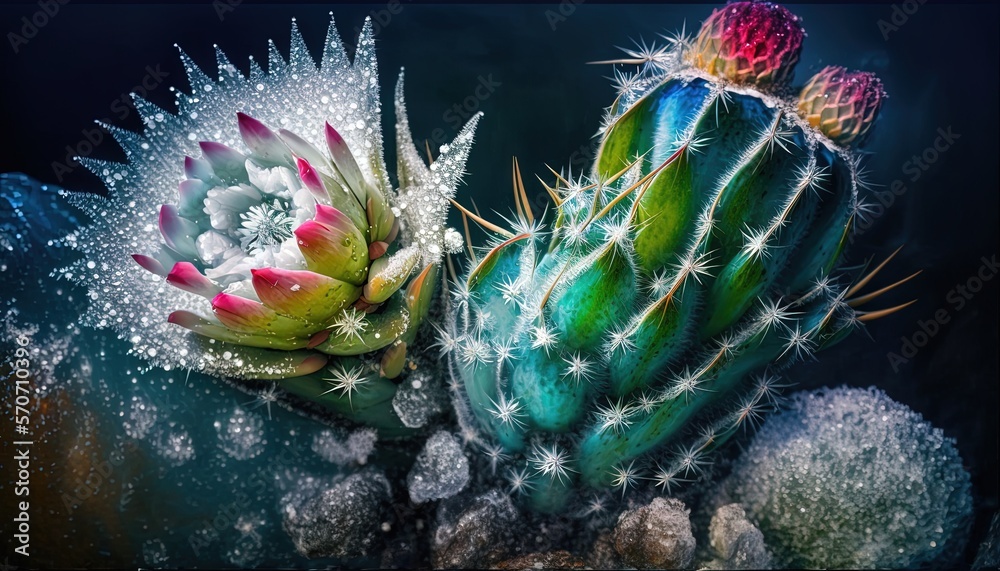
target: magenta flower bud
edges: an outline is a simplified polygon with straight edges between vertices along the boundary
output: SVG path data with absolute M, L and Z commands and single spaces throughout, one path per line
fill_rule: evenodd
M 278 318 L 277 314 L 259 302 L 236 295 L 228 294 L 223 292 L 216 295 L 211 301 L 212 309 L 218 319 L 227 327 L 234 330 L 251 333 L 267 331 L 270 324 Z
M 805 33 L 799 18 L 783 7 L 769 2 L 744 1 L 732 3 L 714 11 L 704 23 L 695 41 L 693 52 L 693 64 L 710 73 L 737 83 L 751 84 L 762 87 L 779 87 L 788 83 L 799 58 Z
M 223 144 L 210 141 L 199 142 L 205 160 L 211 167 L 215 175 L 223 179 L 245 179 L 247 175 L 245 166 L 246 156 L 239 152 Z
M 307 160 L 302 158 L 296 158 L 296 163 L 300 179 L 318 201 L 329 201 L 329 195 L 324 183 L 317 172 Z
M 849 71 L 842 67 L 828 66 L 815 75 L 802 90 L 798 103 L 798 110 L 803 118 L 837 144 L 845 146 L 862 144 L 876 119 L 886 94 L 880 80 L 873 73 Z
M 184 165 L 185 176 L 190 179 L 197 179 L 206 182 L 211 182 L 214 177 L 214 172 L 211 165 L 207 160 L 194 158 L 189 156 L 185 156 Z
M 166 277 L 166 282 L 182 290 L 190 292 L 210 299 L 221 292 L 221 288 L 205 276 L 191 263 L 182 261 L 175 264 Z
M 281 314 L 312 323 L 325 323 L 356 300 L 360 294 L 360 287 L 306 270 L 289 270 L 278 268 L 260 268 L 251 270 L 252 278 L 252 286 L 263 304 Z
M 366 281 L 369 262 L 366 243 L 363 235 L 344 217 L 345 223 L 330 225 L 319 222 L 319 214 L 316 220 L 307 221 L 294 230 L 299 249 L 304 257 L 308 269 L 319 274 L 357 285 L 362 285 Z
M 178 214 L 177 207 L 169 204 L 163 204 L 160 209 L 158 220 L 160 230 L 166 244 L 175 251 L 187 255 L 194 256 L 197 252 L 194 239 L 200 230 L 196 224 Z
M 162 263 L 153 257 L 140 254 L 133 254 L 131 255 L 135 262 L 148 271 L 164 278 L 169 272 L 163 267 Z
M 288 148 L 278 135 L 260 121 L 243 113 L 237 113 L 238 125 L 241 136 L 244 141 L 257 157 L 273 164 L 291 165 L 293 156 Z

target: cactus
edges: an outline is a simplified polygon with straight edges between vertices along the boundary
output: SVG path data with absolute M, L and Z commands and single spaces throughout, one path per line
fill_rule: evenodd
M 877 78 L 827 69 L 807 84 L 799 104 L 784 96 L 805 35 L 797 17 L 770 3 L 738 2 L 715 11 L 695 39 L 677 36 L 668 47 L 628 50 L 629 57 L 611 63 L 640 66 L 634 75 L 616 71 L 619 95 L 609 109 L 590 177 L 572 181 L 558 175 L 555 188 L 545 186 L 556 206 L 549 227 L 534 218 L 516 162 L 514 177 L 516 218 L 510 231 L 462 209 L 496 237 L 455 289 L 452 322 L 439 343 L 449 355 L 459 420 L 492 456 L 513 457 L 512 490 L 528 494 L 530 506 L 542 511 L 560 511 L 578 489 L 627 491 L 646 479 L 665 491 L 704 468 L 705 454 L 725 442 L 742 425 L 756 420 L 781 387 L 770 372 L 836 343 L 859 324 L 902 308 L 865 312 L 855 308 L 876 296 L 857 294 L 880 267 L 849 288 L 834 273 L 855 219 L 865 212 L 857 191 L 863 185 L 857 155 L 847 144 L 860 142 L 874 121 L 884 96 Z M 692 437 L 689 428 L 708 405 L 725 410 Z

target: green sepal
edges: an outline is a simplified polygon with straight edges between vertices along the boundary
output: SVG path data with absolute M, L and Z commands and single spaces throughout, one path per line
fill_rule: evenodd
M 359 201 L 338 175 L 333 176 L 318 169 L 316 170 L 323 182 L 330 200 L 330 205 L 345 214 L 364 235 L 367 244 L 374 241 L 371 237 L 366 209 Z
M 402 295 L 395 295 L 378 312 L 367 315 L 365 327 L 356 334 L 345 332 L 337 332 L 335 327 L 331 332 L 329 338 L 315 347 L 317 351 L 336 356 L 349 356 L 360 355 L 387 347 L 406 332 L 410 321 L 409 313 Z
M 330 390 L 333 386 L 323 378 L 331 378 L 331 373 L 325 369 L 310 375 L 282 380 L 279 384 L 281 388 L 306 400 L 324 407 L 352 421 L 378 429 L 381 435 L 388 437 L 395 437 L 411 434 L 415 431 L 406 427 L 392 408 L 392 401 L 397 389 L 396 384 L 373 371 L 366 376 L 364 381 L 349 396 L 338 390 Z M 341 359 L 331 366 L 343 366 L 348 369 L 358 366 L 362 363 L 355 359 Z
M 410 247 L 398 251 L 390 256 L 383 256 L 371 262 L 368 274 L 368 282 L 364 285 L 363 294 L 366 301 L 372 304 L 382 303 L 395 293 L 406 282 L 421 256 L 419 249 L 415 247 Z
M 309 341 L 308 336 L 281 335 L 271 334 L 264 331 L 257 333 L 245 333 L 236 331 L 219 323 L 215 323 L 207 319 L 190 313 L 191 321 L 183 326 L 200 335 L 233 344 L 265 349 L 272 349 L 286 351 L 292 351 L 306 348 Z
M 409 314 L 410 322 L 408 329 L 400 338 L 405 342 L 411 345 L 415 340 L 419 327 L 428 314 L 434 297 L 439 271 L 439 264 L 428 264 L 408 285 L 404 295 Z

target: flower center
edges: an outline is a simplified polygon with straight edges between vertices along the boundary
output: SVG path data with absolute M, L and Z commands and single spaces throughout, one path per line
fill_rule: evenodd
M 286 206 L 276 200 L 271 204 L 265 203 L 250 207 L 248 212 L 240 214 L 242 220 L 241 227 L 237 232 L 242 236 L 241 246 L 248 254 L 253 255 L 264 252 L 271 248 L 278 246 L 286 240 L 292 237 L 292 229 L 295 219 L 289 215 Z

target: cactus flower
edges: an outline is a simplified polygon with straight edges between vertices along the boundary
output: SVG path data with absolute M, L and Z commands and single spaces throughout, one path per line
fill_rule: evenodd
M 146 128 L 139 134 L 105 125 L 126 151 L 127 164 L 80 159 L 108 185 L 108 198 L 76 197 L 93 221 L 68 239 L 83 255 L 65 274 L 89 286 L 92 305 L 86 321 L 99 327 L 112 327 L 133 345 L 134 351 L 161 366 L 188 368 L 226 378 L 248 390 L 277 392 L 312 412 L 334 411 L 381 428 L 404 428 L 391 405 L 397 377 L 414 368 L 420 355 L 408 354 L 432 299 L 443 254 L 461 247 L 445 219 L 472 143 L 478 113 L 428 166 L 412 142 L 403 99 L 402 72 L 395 93 L 400 186 L 394 189 L 384 162 L 380 102 L 371 22 L 363 28 L 353 62 L 349 60 L 331 20 L 321 64 L 314 63 L 294 22 L 288 62 L 272 45 L 267 74 L 253 61 L 246 77 L 218 51 L 219 80 L 210 78 L 182 53 L 192 90 L 178 94 L 178 114 L 169 113 L 137 97 L 134 101 Z
M 285 350 L 311 349 L 330 355 L 359 355 L 387 347 L 418 324 L 422 315 L 405 302 L 389 304 L 379 315 L 370 317 L 406 283 L 421 258 L 417 247 L 394 248 L 400 225 L 388 204 L 387 190 L 365 177 L 344 140 L 328 122 L 324 127 L 328 149 L 321 151 L 291 132 L 277 133 L 250 116 L 238 112 L 239 130 L 249 155 L 218 143 L 201 142 L 202 158 L 185 157 L 185 178 L 179 185 L 179 204 L 161 206 L 158 225 L 165 245 L 153 255 L 134 258 L 176 288 L 205 297 L 213 315 L 209 319 L 183 309 L 170 314 L 169 321 L 212 339 L 255 347 Z M 426 278 L 414 281 L 411 295 L 424 303 L 434 283 Z M 433 262 L 423 271 L 432 272 Z

